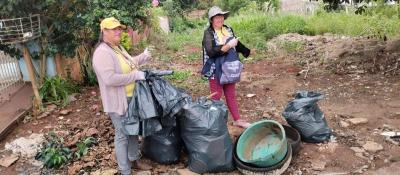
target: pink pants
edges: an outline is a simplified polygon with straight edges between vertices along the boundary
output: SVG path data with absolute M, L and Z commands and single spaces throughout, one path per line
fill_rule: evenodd
M 211 94 L 218 92 L 211 98 L 214 100 L 220 100 L 220 99 L 222 96 L 222 90 L 224 93 L 225 97 L 228 108 L 232 116 L 234 121 L 239 120 L 240 118 L 237 101 L 236 102 L 236 97 L 235 93 L 236 93 L 235 87 L 235 83 L 228 84 L 222 85 L 219 84 L 218 80 L 214 78 L 215 79 L 210 79 L 209 82 Z

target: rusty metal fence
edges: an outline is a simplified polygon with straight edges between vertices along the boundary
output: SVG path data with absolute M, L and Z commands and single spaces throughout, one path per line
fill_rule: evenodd
M 4 98 L 4 93 L 11 89 L 21 86 L 24 82 L 23 81 L 21 72 L 18 61 L 17 59 L 6 54 L 2 51 L 0 51 L 0 102 L 2 101 L 1 98 Z

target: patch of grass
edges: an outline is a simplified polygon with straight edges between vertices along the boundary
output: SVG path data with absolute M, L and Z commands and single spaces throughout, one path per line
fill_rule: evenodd
M 172 60 L 172 58 L 171 57 L 167 55 L 162 54 L 159 56 L 159 60 L 163 61 L 164 62 L 171 62 Z
M 177 33 L 170 33 L 167 38 L 167 49 L 175 51 L 183 51 L 185 45 L 191 45 L 201 47 L 201 46 L 203 35 L 204 30 L 203 27 L 199 27 L 195 29 L 191 29 L 183 32 Z
M 193 61 L 200 60 L 202 58 L 202 54 L 201 52 L 199 53 L 191 53 L 187 55 L 182 55 L 183 59 L 187 61 Z
M 166 77 L 164 78 L 174 81 L 183 81 L 188 79 L 192 74 L 193 73 L 189 70 L 183 70 L 181 71 L 173 71 L 175 72 L 171 75 L 164 76 Z
M 377 15 L 371 16 L 365 15 L 347 14 L 343 12 L 339 13 L 331 13 L 321 12 L 316 15 L 312 16 L 307 19 L 307 25 L 306 27 L 309 34 L 318 35 L 328 33 L 351 36 L 369 36 L 378 38 L 382 38 L 383 36 L 392 37 L 398 35 L 398 31 L 400 31 L 400 21 L 398 17 L 390 17 Z

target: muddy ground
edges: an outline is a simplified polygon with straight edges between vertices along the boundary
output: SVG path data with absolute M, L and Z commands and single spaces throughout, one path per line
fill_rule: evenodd
M 384 41 L 366 38 L 354 38 L 329 35 L 321 36 L 303 36 L 295 34 L 286 34 L 273 39 L 268 44 L 268 52 L 258 51 L 256 55 L 249 59 L 245 60 L 245 67 L 242 80 L 237 87 L 237 98 L 239 102 L 242 118 L 254 122 L 264 119 L 271 119 L 287 124 L 281 114 L 288 102 L 293 99 L 293 94 L 299 90 L 317 91 L 324 94 L 325 98 L 318 103 L 326 118 L 334 136 L 329 142 L 321 144 L 302 143 L 302 149 L 298 155 L 294 157 L 286 174 L 395 174 L 399 171 L 400 148 L 397 139 L 389 139 L 379 134 L 386 131 L 400 131 L 400 71 L 398 65 L 400 61 L 400 44 L 399 40 Z M 98 144 L 91 148 L 88 155 L 57 170 L 50 170 L 35 166 L 28 159 L 20 158 L 9 167 L 0 167 L 0 174 L 92 174 L 99 170 L 116 169 L 116 165 L 113 150 L 113 130 L 111 122 L 101 110 L 98 87 L 84 87 L 80 94 L 75 95 L 76 100 L 69 105 L 62 109 L 58 108 L 48 111 L 48 115 L 36 116 L 28 115 L 0 145 L 2 150 L 5 144 L 17 138 L 30 135 L 34 133 L 47 133 L 53 130 L 65 139 L 65 145 L 73 145 L 81 138 L 88 136 L 93 136 L 98 140 Z M 192 76 L 187 80 L 173 82 L 178 86 L 187 90 L 194 98 L 209 95 L 207 84 L 201 80 L 198 72 L 201 66 L 201 60 L 190 62 L 184 59 L 173 59 L 167 62 L 158 60 L 156 54 L 152 64 L 148 66 L 159 69 L 191 70 Z M 156 174 L 186 174 L 185 168 L 187 161 L 187 157 L 183 156 L 182 161 L 175 165 L 160 165 L 147 159 L 144 160 L 152 165 L 154 170 L 139 173 Z M 233 126 L 231 118 L 229 118 L 228 127 L 231 135 L 234 140 L 243 130 Z M 178 58 L 185 54 L 200 52 L 202 49 L 188 46 L 187 53 L 174 53 L 171 57 Z M 8 155 L 10 151 L 2 151 L 2 155 Z M 239 171 L 234 171 L 226 174 L 239 174 Z

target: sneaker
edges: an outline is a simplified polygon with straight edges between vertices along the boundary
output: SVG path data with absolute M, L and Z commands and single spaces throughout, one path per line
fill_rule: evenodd
M 151 170 L 152 168 L 152 166 L 142 161 L 137 160 L 133 162 L 133 166 L 135 169 L 142 170 Z
M 245 121 L 245 120 L 240 119 L 235 121 L 234 120 L 233 125 L 236 126 L 243 128 L 248 128 L 251 124 L 250 123 Z

